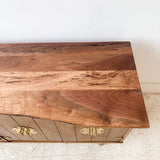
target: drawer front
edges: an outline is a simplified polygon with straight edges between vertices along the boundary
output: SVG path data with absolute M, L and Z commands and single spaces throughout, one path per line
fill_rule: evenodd
M 10 141 L 14 141 L 35 142 L 122 142 L 125 136 L 129 130 L 128 128 L 97 128 L 89 127 L 67 123 L 57 121 L 42 119 L 35 118 L 23 116 L 22 116 L 0 115 L 0 137 L 1 135 L 0 141 L 6 141 L 6 142 Z M 86 131 L 84 135 L 84 132 L 81 131 Z

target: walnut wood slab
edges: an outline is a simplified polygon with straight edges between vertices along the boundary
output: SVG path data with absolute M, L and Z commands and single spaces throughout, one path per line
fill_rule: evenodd
M 126 128 L 145 127 L 149 127 L 149 124 L 140 87 L 132 52 L 130 42 L 102 42 L 100 43 L 41 43 L 19 44 L 0 44 L 0 114 L 22 115 L 71 123 L 74 124 L 86 126 L 103 127 L 122 127 Z

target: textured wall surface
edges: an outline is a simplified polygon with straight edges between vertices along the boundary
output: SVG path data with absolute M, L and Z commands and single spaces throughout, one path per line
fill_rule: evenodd
M 113 160 L 156 160 L 160 159 L 160 94 L 144 94 L 145 102 L 150 122 L 150 129 L 134 129 L 123 144 L 107 144 L 100 146 L 97 144 L 62 144 L 40 143 L 42 144 L 34 143 L 17 143 L 13 144 L 1 143 L 0 146 L 0 160 L 102 160 L 106 159 Z

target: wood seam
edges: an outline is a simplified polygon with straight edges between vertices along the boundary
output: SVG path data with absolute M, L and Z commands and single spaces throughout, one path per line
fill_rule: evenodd
M 62 136 L 57 125 L 53 119 L 53 121 L 54 123 L 60 136 L 63 143 L 63 141 L 64 141 Z
M 34 119 L 33 117 L 32 119 L 39 129 L 46 139 L 49 141 L 48 137 L 47 137 L 43 131 L 39 126 L 38 124 Z

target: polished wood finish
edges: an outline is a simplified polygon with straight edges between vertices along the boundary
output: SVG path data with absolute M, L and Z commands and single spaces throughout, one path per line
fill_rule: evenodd
M 94 42 L 90 43 L 47 43 L 13 44 L 0 44 L 0 137 L 10 137 L 10 140 L 0 139 L 1 142 L 13 141 L 14 142 L 88 142 L 92 143 L 97 142 L 101 143 L 110 142 L 122 142 L 133 128 L 147 128 L 149 125 L 142 94 L 134 61 L 131 46 L 129 42 Z M 84 135 L 79 131 L 84 127 L 103 127 L 104 133 L 96 136 Z M 36 130 L 37 134 L 24 136 L 13 131 L 12 129 L 19 126 L 32 128 Z
M 128 71 L 63 71 L 57 72 L 59 71 L 49 72 L 26 72 L 28 73 L 20 72 L 13 72 L 15 73 L 7 72 L 0 72 L 0 90 L 3 91 L 24 91 L 22 90 L 29 91 L 33 91 L 33 85 L 34 87 L 34 91 L 49 90 L 127 90 L 140 89 L 140 86 L 137 78 L 137 74 L 135 70 L 131 71 L 126 70 Z
M 4 113 L 12 114 L 25 115 L 29 115 L 29 116 L 55 120 L 76 124 L 88 126 L 115 127 L 146 127 L 148 122 L 145 116 L 145 111 L 143 102 L 141 92 L 137 90 L 129 90 L 115 91 L 111 90 L 91 91 L 84 91 L 40 91 L 4 92 L 0 94 L 1 100 L 0 99 L 1 104 L 0 111 Z
M 35 124 L 34 117 L 39 118 L 64 122 L 70 123 L 76 125 L 102 127 L 122 127 L 126 128 L 143 127 L 149 127 L 148 120 L 140 87 L 136 70 L 130 43 L 128 42 L 93 42 L 91 43 L 43 43 L 21 44 L 0 44 L 0 114 L 7 114 L 27 116 L 32 116 L 33 125 Z M 41 133 L 41 141 L 49 139 L 47 137 L 43 137 Z
M 135 64 L 133 58 L 131 47 L 129 42 L 102 42 L 98 43 L 96 42 L 94 43 L 41 43 L 19 44 L 0 44 L 0 71 L 5 72 L 13 72 L 20 71 L 25 72 L 32 71 L 36 72 L 43 71 L 41 72 L 56 71 L 80 71 L 111 70 L 135 70 Z

